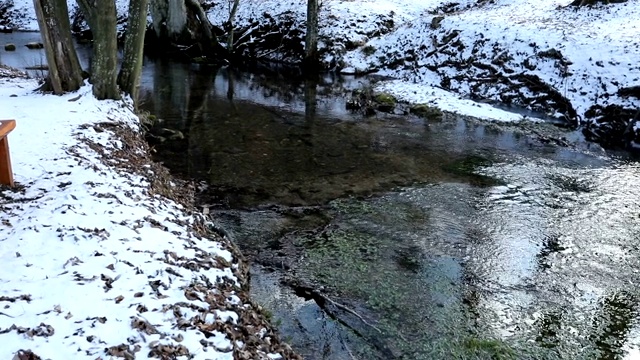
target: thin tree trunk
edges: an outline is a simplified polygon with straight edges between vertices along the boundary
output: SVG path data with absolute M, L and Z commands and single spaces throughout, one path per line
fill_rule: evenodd
M 232 7 L 229 13 L 228 23 L 229 25 L 229 32 L 227 40 L 227 50 L 229 54 L 233 53 L 234 32 L 234 28 L 233 24 L 238 8 L 239 4 L 239 0 L 234 0 L 233 6 Z
M 61 94 L 68 91 L 74 91 L 80 88 L 83 82 L 81 67 L 74 47 L 71 38 L 70 25 L 66 0 L 34 0 L 34 6 L 39 26 L 42 36 L 47 61 L 49 69 L 47 79 L 41 89 L 47 91 L 52 91 L 56 94 Z
M 208 48 L 211 48 L 211 45 L 218 45 L 218 41 L 213 34 L 211 30 L 212 26 L 206 15 L 206 13 L 199 2 L 196 0 L 185 0 L 186 5 L 190 10 L 194 12 L 200 23 L 201 28 L 206 39 Z
M 130 94 L 136 105 L 138 98 L 138 87 L 142 68 L 145 33 L 147 24 L 147 13 L 149 0 L 131 0 L 129 6 L 129 10 L 126 33 L 125 34 L 124 57 L 118 77 L 118 84 L 123 91 Z
M 98 100 L 107 99 L 119 99 L 120 95 L 117 83 L 117 52 L 116 9 L 114 0 L 78 0 L 78 3 L 85 16 L 93 35 L 93 52 L 91 66 L 91 75 L 90 79 L 93 86 L 93 94 Z
M 319 60 L 317 48 L 318 38 L 318 0 L 308 0 L 307 9 L 307 26 L 305 40 L 305 51 L 304 64 L 306 69 L 317 69 Z

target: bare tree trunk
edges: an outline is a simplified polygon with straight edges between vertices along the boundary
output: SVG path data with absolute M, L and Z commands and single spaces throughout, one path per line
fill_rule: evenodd
M 144 43 L 147 20 L 147 13 L 149 0 L 130 0 L 127 24 L 125 36 L 124 55 L 123 62 L 118 77 L 118 84 L 123 91 L 130 94 L 136 105 L 138 98 L 138 87 L 142 68 Z
M 90 79 L 93 86 L 93 94 L 98 100 L 107 99 L 119 99 L 120 95 L 117 83 L 117 39 L 116 24 L 117 26 L 115 0 L 78 0 L 78 3 L 85 16 L 93 35 L 93 52 L 91 66 L 91 75 Z
M 74 91 L 80 88 L 83 82 L 82 72 L 77 55 L 71 39 L 70 25 L 66 0 L 34 0 L 34 6 L 43 40 L 48 65 L 49 69 L 47 79 L 41 89 L 47 91 L 52 91 L 56 94 L 61 94 L 68 91 Z
M 306 69 L 317 69 L 319 60 L 317 48 L 318 38 L 318 13 L 319 9 L 318 4 L 318 0 L 308 0 L 307 9 L 307 26 L 305 40 L 305 51 L 304 64 Z
M 229 12 L 229 16 L 228 21 L 229 31 L 227 41 L 227 50 L 229 54 L 233 53 L 234 32 L 233 28 L 233 24 L 238 8 L 239 4 L 239 0 L 234 0 L 233 5 Z

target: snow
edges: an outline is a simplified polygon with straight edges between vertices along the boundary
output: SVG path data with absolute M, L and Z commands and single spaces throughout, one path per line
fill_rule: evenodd
M 327 0 L 322 3 L 320 13 L 320 48 L 325 50 L 323 62 L 341 67 L 343 73 L 374 73 L 395 79 L 379 85 L 377 90 L 387 92 L 409 103 L 432 103 L 457 112 L 502 121 L 522 120 L 523 116 L 495 109 L 486 104 L 476 104 L 460 99 L 477 98 L 500 102 L 503 95 L 511 97 L 515 105 L 548 112 L 539 116 L 565 117 L 563 110 L 551 111 L 535 101 L 528 104 L 519 99 L 533 99 L 537 94 L 524 84 L 513 89 L 489 82 L 475 87 L 468 79 L 488 78 L 488 73 L 472 66 L 463 69 L 451 64 L 477 61 L 497 68 L 501 75 L 518 74 L 536 76 L 568 100 L 579 118 L 586 119 L 585 113 L 595 104 L 604 106 L 614 104 L 632 108 L 640 106 L 640 100 L 618 96 L 617 91 L 621 88 L 640 84 L 640 23 L 628 20 L 640 17 L 639 1 L 576 9 L 566 7 L 572 0 L 534 0 L 456 1 L 457 5 L 445 10 L 452 3 L 444 0 L 383 0 L 347 1 Z M 238 25 L 246 25 L 267 13 L 276 18 L 281 17 L 292 23 L 291 28 L 305 29 L 306 1 L 300 0 L 283 2 L 272 0 L 254 1 L 240 7 L 235 20 Z M 227 20 L 228 12 L 226 4 L 214 6 L 209 12 L 209 19 L 218 25 Z M 437 16 L 444 16 L 438 28 L 432 28 L 432 20 Z M 556 50 L 562 59 L 543 55 L 550 50 Z M 393 24 L 391 28 L 385 27 L 389 20 Z M 286 56 L 274 60 L 287 61 Z M 442 41 L 450 36 L 449 43 Z
M 393 32 L 371 40 L 366 45 L 376 50 L 371 54 L 366 54 L 360 49 L 350 51 L 345 57 L 348 72 L 364 72 L 375 71 L 379 74 L 401 79 L 411 87 L 440 85 L 444 78 L 452 78 L 463 73 L 475 78 L 486 74 L 479 71 L 463 70 L 445 64 L 449 61 L 461 62 L 486 59 L 486 63 L 493 64 L 502 55 L 507 68 L 517 73 L 536 75 L 568 99 L 581 117 L 593 105 L 619 104 L 630 107 L 640 107 L 640 101 L 621 97 L 616 94 L 619 88 L 640 84 L 640 23 L 628 20 L 640 17 L 640 3 L 636 1 L 591 8 L 564 8 L 571 1 L 545 0 L 499 0 L 475 7 L 458 6 L 462 9 L 445 15 L 438 29 L 431 29 L 431 15 L 402 24 Z M 451 81 L 450 89 L 464 98 L 472 94 L 468 81 Z M 539 56 L 540 51 L 557 49 L 567 61 L 566 66 L 559 66 L 559 62 Z M 487 86 L 474 93 L 487 99 L 500 100 L 496 87 Z M 392 94 L 407 94 L 407 90 L 397 81 L 384 89 Z M 456 31 L 460 33 L 453 40 L 459 44 L 459 48 L 449 47 L 440 40 Z M 424 2 L 424 10 L 436 11 L 435 4 Z M 393 69 L 388 64 L 401 60 L 409 61 Z M 420 100 L 404 96 L 405 100 L 416 103 Z M 533 69 L 523 66 L 527 60 L 529 64 Z M 519 91 L 526 96 L 528 88 Z M 412 56 L 406 55 L 415 50 Z
M 237 309 L 246 307 L 234 291 L 239 281 L 234 272 L 238 265 L 223 243 L 199 236 L 193 229 L 200 215 L 186 211 L 184 206 L 150 191 L 150 178 L 119 167 L 117 153 L 126 146 L 111 129 L 119 125 L 132 132 L 139 132 L 137 117 L 132 113 L 129 101 L 97 101 L 91 94 L 91 87 L 87 84 L 77 92 L 61 96 L 45 95 L 32 91 L 37 85 L 33 80 L 0 78 L 0 106 L 2 118 L 16 119 L 18 127 L 8 136 L 17 188 L 0 190 L 0 266 L 0 359 L 10 359 L 20 350 L 31 350 L 44 359 L 93 359 L 135 353 L 137 358 L 157 357 L 154 352 L 172 352 L 178 359 L 189 353 L 196 359 L 233 359 L 232 349 L 243 344 L 233 342 L 220 329 L 220 324 L 237 324 L 239 317 Z M 146 156 L 141 149 L 128 149 L 141 157 Z M 141 167 L 152 175 L 152 167 Z M 206 337 L 200 329 L 208 329 Z M 217 303 L 208 299 L 221 298 Z
M 571 0 L 500 0 L 488 1 L 464 0 L 453 3 L 443 0 L 324 0 L 320 9 L 320 47 L 323 52 L 323 62 L 337 67 L 346 73 L 372 72 L 395 79 L 377 88 L 410 103 L 431 103 L 465 114 L 502 121 L 522 120 L 522 116 L 495 109 L 486 104 L 475 105 L 464 99 L 483 99 L 495 102 L 513 101 L 514 105 L 547 112 L 546 116 L 565 117 L 568 111 L 548 104 L 549 100 L 532 100 L 537 94 L 521 79 L 510 86 L 487 81 L 491 76 L 490 70 L 469 65 L 473 62 L 491 66 L 501 76 L 507 77 L 515 75 L 535 76 L 569 101 L 578 118 L 585 120 L 587 111 L 594 105 L 616 104 L 628 108 L 640 107 L 640 100 L 617 95 L 618 89 L 640 84 L 640 23 L 632 20 L 640 17 L 640 1 L 629 1 L 625 3 L 579 8 L 566 7 Z M 249 26 L 253 21 L 266 22 L 273 17 L 299 34 L 304 32 L 306 19 L 306 0 L 246 0 L 241 3 L 234 22 L 239 26 Z M 18 27 L 32 30 L 37 29 L 30 0 L 15 0 L 13 10 L 25 14 Z M 207 14 L 212 23 L 220 26 L 228 19 L 230 6 L 229 2 L 211 2 Z M 294 61 L 293 55 L 273 52 L 266 57 L 279 61 Z M 125 14 L 127 0 L 118 1 L 118 11 Z M 432 21 L 437 16 L 443 17 L 438 26 L 433 26 Z M 462 68 L 454 63 L 467 64 Z

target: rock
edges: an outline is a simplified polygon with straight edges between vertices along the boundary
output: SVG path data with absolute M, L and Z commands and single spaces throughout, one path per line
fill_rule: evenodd
M 158 135 L 167 139 L 168 140 L 182 140 L 185 138 L 183 133 L 181 131 L 167 128 L 163 128 L 158 131 Z
M 640 86 L 631 86 L 629 87 L 621 88 L 617 91 L 619 96 L 628 97 L 635 97 L 640 99 Z
M 16 45 L 12 43 L 6 43 L 4 47 L 5 51 L 15 51 L 16 49 Z
M 384 112 L 391 112 L 395 108 L 397 101 L 395 97 L 389 94 L 385 93 L 379 93 L 373 97 L 373 101 L 377 104 L 377 110 Z
M 48 65 L 44 64 L 40 64 L 42 65 L 38 65 L 28 66 L 24 68 L 27 70 L 47 70 L 49 69 Z
M 409 110 L 410 113 L 419 117 L 432 121 L 438 121 L 442 120 L 443 116 L 443 112 L 439 109 L 435 107 L 430 106 L 426 104 L 417 104 L 419 105 L 412 106 Z
M 38 42 L 30 42 L 25 45 L 28 49 L 41 49 L 45 46 L 42 43 Z
M 430 26 L 431 29 L 435 30 L 441 27 L 441 23 L 444 19 L 444 16 L 437 16 L 433 18 L 432 18 Z

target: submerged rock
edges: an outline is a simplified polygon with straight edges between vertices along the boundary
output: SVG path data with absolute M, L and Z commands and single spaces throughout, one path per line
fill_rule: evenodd
M 435 107 L 430 106 L 426 104 L 417 104 L 419 105 L 412 106 L 409 110 L 410 113 L 422 118 L 429 120 L 440 121 L 443 117 L 443 111 Z
M 373 101 L 377 104 L 377 110 L 384 112 L 392 112 L 395 107 L 397 103 L 397 99 L 394 96 L 387 93 L 379 93 L 373 97 Z
M 40 49 L 44 48 L 44 45 L 42 43 L 38 42 L 30 42 L 25 45 L 28 49 Z

